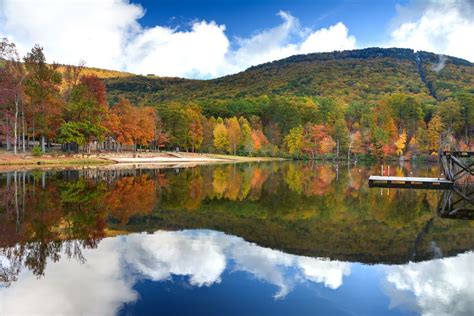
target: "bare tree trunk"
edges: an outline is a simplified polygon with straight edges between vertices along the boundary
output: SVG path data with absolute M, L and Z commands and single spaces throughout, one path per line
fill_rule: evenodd
M 348 149 L 347 155 L 348 165 L 350 162 L 350 154 L 352 146 L 353 138 L 352 140 L 352 135 L 350 135 L 350 137 Z
M 24 219 L 25 211 L 25 202 L 26 188 L 26 184 L 25 182 L 26 178 L 26 174 L 24 171 L 22 174 L 23 181 L 22 186 L 22 219 Z
M 465 139 L 466 145 L 470 146 L 469 145 L 469 141 L 468 132 L 468 124 L 466 124 L 465 127 Z
M 20 225 L 20 218 L 18 200 L 18 190 L 17 177 L 17 173 L 15 170 L 14 175 L 14 188 L 15 202 L 16 220 L 16 227 L 17 231 L 19 231 Z
M 26 131 L 25 125 L 24 110 L 24 105 L 22 105 L 21 115 L 22 119 L 22 150 L 24 154 L 26 151 L 25 137 Z
M 35 128 L 35 121 L 33 118 L 32 127 L 32 138 L 33 146 L 35 146 L 35 131 L 36 133 Z
M 44 154 L 46 152 L 45 145 L 45 136 L 43 135 L 41 135 L 41 149 Z
M 8 152 L 11 148 L 10 131 L 10 129 L 8 116 L 6 113 L 6 147 Z
M 19 107 L 19 103 L 18 96 L 16 96 L 15 101 L 15 110 L 14 129 L 14 152 L 15 156 L 17 154 L 18 138 L 18 123 Z

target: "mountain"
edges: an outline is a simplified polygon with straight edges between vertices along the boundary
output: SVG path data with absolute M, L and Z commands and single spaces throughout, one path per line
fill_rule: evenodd
M 105 78 L 109 99 L 112 104 L 117 102 L 122 95 L 136 103 L 153 104 L 169 101 L 202 102 L 217 100 L 231 100 L 267 96 L 291 96 L 338 97 L 347 102 L 362 100 L 366 102 L 378 102 L 384 95 L 400 92 L 413 95 L 425 103 L 435 103 L 446 99 L 460 92 L 474 92 L 474 64 L 459 58 L 448 56 L 442 56 L 427 52 L 416 52 L 410 49 L 392 48 L 369 48 L 365 49 L 291 56 L 284 59 L 251 67 L 242 72 L 210 80 L 194 80 L 178 78 L 165 78 L 150 76 L 129 75 Z

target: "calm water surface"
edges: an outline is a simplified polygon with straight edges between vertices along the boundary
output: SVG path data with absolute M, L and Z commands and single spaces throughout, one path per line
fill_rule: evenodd
M 260 315 L 474 315 L 474 224 L 472 212 L 462 210 L 451 214 L 439 208 L 459 204 L 465 210 L 473 207 L 451 192 L 424 190 L 404 190 L 368 188 L 367 179 L 370 174 L 380 174 L 380 166 L 355 166 L 308 163 L 276 162 L 255 164 L 235 164 L 180 168 L 153 169 L 137 168 L 12 172 L 0 173 L 0 315 Z M 391 165 L 391 175 L 438 176 L 437 166 L 406 165 Z

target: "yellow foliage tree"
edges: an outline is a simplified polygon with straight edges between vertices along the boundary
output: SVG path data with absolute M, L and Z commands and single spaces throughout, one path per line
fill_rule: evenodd
M 229 141 L 229 136 L 228 131 L 226 127 L 223 123 L 217 123 L 215 127 L 213 132 L 214 140 L 214 147 L 218 150 L 225 151 L 229 149 L 230 142 Z
M 237 151 L 237 148 L 240 142 L 242 137 L 242 133 L 239 122 L 236 117 L 233 117 L 227 120 L 227 130 L 228 138 L 230 149 L 233 153 L 235 155 Z
M 397 141 L 395 143 L 396 151 L 397 155 L 401 156 L 406 146 L 407 136 L 405 129 L 399 136 Z

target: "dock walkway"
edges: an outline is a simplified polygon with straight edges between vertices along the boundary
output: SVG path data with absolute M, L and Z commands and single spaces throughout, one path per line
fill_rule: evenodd
M 438 189 L 442 190 L 449 189 L 453 188 L 454 182 L 446 179 L 440 178 L 411 177 L 384 176 L 369 176 L 369 187 L 376 187 L 399 188 L 409 188 L 432 189 Z

